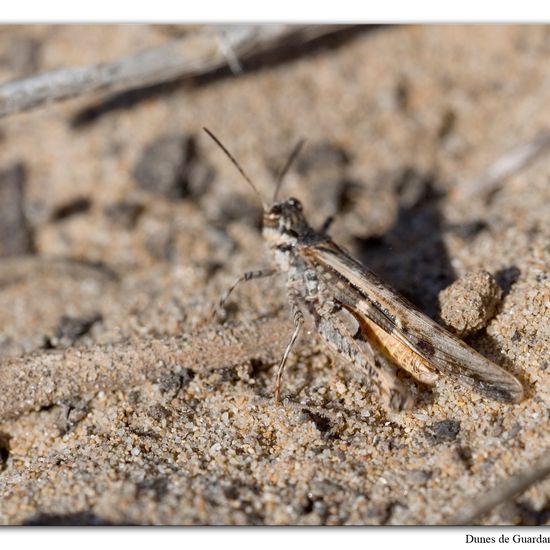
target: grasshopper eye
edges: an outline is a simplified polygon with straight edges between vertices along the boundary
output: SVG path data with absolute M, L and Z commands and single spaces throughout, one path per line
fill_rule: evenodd
M 292 197 L 287 200 L 288 204 L 293 207 L 300 211 L 302 211 L 302 206 L 301 202 L 296 199 Z

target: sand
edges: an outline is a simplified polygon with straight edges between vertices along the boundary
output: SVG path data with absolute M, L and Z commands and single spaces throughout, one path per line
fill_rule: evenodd
M 487 491 L 532 465 L 550 448 L 548 426 L 550 406 L 550 157 L 543 155 L 489 192 L 464 192 L 496 159 L 547 130 L 550 120 L 550 30 L 543 26 L 398 26 L 363 29 L 334 44 L 232 76 L 158 90 L 123 108 L 98 109 L 106 97 L 75 99 L 0 120 L 0 439 L 0 524 L 405 525 L 445 523 Z M 200 128 L 206 126 L 214 131 L 237 157 L 265 196 L 272 195 L 274 174 L 300 137 L 308 139 L 302 157 L 288 175 L 282 193 L 300 198 L 313 225 L 336 213 L 331 235 L 428 314 L 465 336 L 467 343 L 521 379 L 527 395 L 517 406 L 491 401 L 443 375 L 433 389 L 418 386 L 416 406 L 404 413 L 388 413 L 361 375 L 328 354 L 312 334 L 302 338 L 285 371 L 282 404 L 273 403 L 274 373 L 292 330 L 282 277 L 240 286 L 215 322 L 210 313 L 224 291 L 245 271 L 270 264 L 259 230 L 261 210 L 256 196 Z M 112 59 L 172 39 L 174 27 L 130 26 L 25 26 L 5 28 L 0 35 L 0 79 L 5 80 L 55 68 Z M 550 520 L 550 481 L 541 482 L 477 520 L 485 524 L 545 524 Z

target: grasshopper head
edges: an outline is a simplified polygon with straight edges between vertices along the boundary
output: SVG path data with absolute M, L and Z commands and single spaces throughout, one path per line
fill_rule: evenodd
M 269 209 L 264 212 L 263 221 L 263 235 L 271 247 L 278 247 L 282 245 L 292 245 L 297 243 L 299 239 L 310 233 L 312 230 L 305 218 L 301 202 L 294 198 L 290 198 L 285 201 L 273 204 Z

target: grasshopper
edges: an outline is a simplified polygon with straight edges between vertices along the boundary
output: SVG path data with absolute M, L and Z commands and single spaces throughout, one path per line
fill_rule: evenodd
M 327 233 L 331 220 L 327 220 L 318 232 L 309 224 L 303 212 L 302 204 L 295 197 L 278 202 L 277 197 L 283 178 L 304 143 L 299 143 L 279 175 L 271 206 L 265 202 L 252 181 L 227 149 L 208 129 L 203 128 L 225 153 L 262 201 L 263 209 L 263 235 L 276 267 L 246 273 L 235 282 L 221 299 L 219 307 L 223 305 L 237 285 L 244 281 L 281 274 L 285 274 L 288 298 L 295 328 L 278 367 L 275 386 L 275 401 L 280 402 L 282 374 L 288 357 L 305 325 L 313 328 L 331 352 L 343 358 L 361 371 L 378 393 L 384 405 L 392 410 L 399 411 L 411 408 L 414 403 L 414 394 L 397 374 L 400 367 L 419 382 L 433 387 L 440 374 L 451 376 L 459 382 L 492 399 L 514 404 L 523 398 L 523 385 L 511 374 L 485 357 L 421 312 L 331 239 Z

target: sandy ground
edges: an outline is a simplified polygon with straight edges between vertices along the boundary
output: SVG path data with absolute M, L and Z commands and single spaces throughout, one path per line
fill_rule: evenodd
M 6 524 L 438 524 L 447 522 L 481 494 L 531 465 L 550 447 L 550 156 L 543 156 L 505 181 L 491 194 L 462 192 L 500 156 L 548 130 L 550 119 L 550 28 L 534 26 L 416 26 L 363 29 L 334 44 L 231 76 L 157 90 L 106 103 L 103 96 L 68 101 L 0 121 L 0 522 Z M 430 315 L 456 325 L 469 344 L 517 376 L 526 388 L 526 399 L 514 406 L 491 401 L 443 376 L 432 390 L 420 386 L 413 410 L 398 414 L 385 410 L 362 377 L 340 361 L 331 358 L 313 336 L 302 339 L 287 367 L 281 405 L 273 402 L 274 373 L 291 331 L 283 280 L 250 282 L 234 294 L 220 323 L 207 324 L 211 307 L 239 274 L 269 264 L 259 231 L 260 207 L 254 194 L 215 145 L 200 131 L 203 125 L 213 130 L 235 154 L 266 197 L 272 192 L 274 174 L 300 136 L 307 138 L 306 148 L 285 181 L 284 193 L 300 198 L 313 225 L 336 212 L 332 236 Z M 49 69 L 112 59 L 169 40 L 187 30 L 164 26 L 35 26 L 3 28 L 0 34 L 0 79 L 7 80 Z M 487 524 L 542 524 L 550 519 L 550 482 L 546 480 L 479 520 Z

